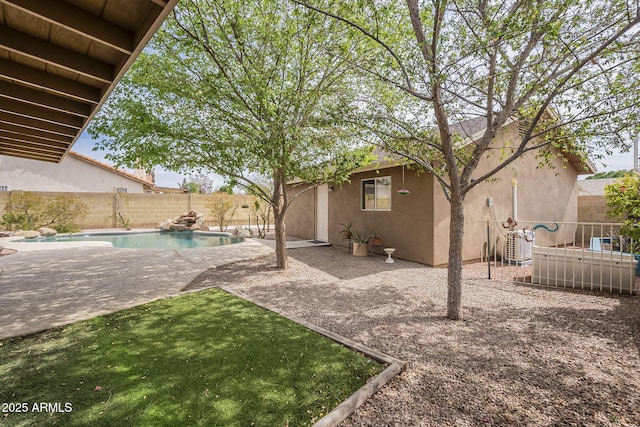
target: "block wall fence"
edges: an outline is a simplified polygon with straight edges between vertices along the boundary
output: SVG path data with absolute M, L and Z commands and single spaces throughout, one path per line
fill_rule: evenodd
M 32 192 L 48 199 L 52 199 L 60 195 L 67 195 L 75 197 L 85 203 L 88 209 L 86 216 L 77 219 L 76 223 L 82 229 L 123 228 L 119 213 L 129 221 L 129 228 L 154 228 L 167 219 L 173 219 L 192 210 L 203 213 L 206 225 L 213 228 L 215 225 L 208 207 L 213 195 L 209 194 L 139 194 L 117 193 L 74 193 L 52 192 Z M 247 209 L 238 208 L 229 226 L 247 225 L 249 213 Z M 21 191 L 11 191 L 7 192 L 0 192 L 0 216 L 4 211 L 5 205 L 12 194 L 24 193 Z M 254 196 L 234 195 L 239 206 L 245 204 L 253 204 Z M 252 218 L 252 223 L 256 220 Z
M 614 222 L 615 220 L 607 216 L 608 207 L 607 207 L 605 198 L 603 196 L 595 195 L 584 195 L 578 197 L 578 222 Z

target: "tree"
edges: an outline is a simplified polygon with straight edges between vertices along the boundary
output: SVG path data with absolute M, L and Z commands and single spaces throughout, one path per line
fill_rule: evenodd
M 394 2 L 372 0 L 364 2 L 317 0 L 290 0 L 341 23 L 350 30 L 353 43 L 362 52 L 378 51 L 378 60 L 354 64 L 364 76 L 371 78 L 367 115 L 353 118 L 391 152 L 401 155 L 433 174 L 440 184 L 450 205 L 450 232 L 448 262 L 448 318 L 461 319 L 462 253 L 466 195 L 480 183 L 488 180 L 525 153 L 536 152 L 542 165 L 550 165 L 550 158 L 564 151 L 586 155 L 590 144 L 611 148 L 624 145 L 624 134 L 638 132 L 638 92 L 635 87 L 640 67 L 638 43 L 639 4 L 625 1 L 542 0 L 530 1 L 428 1 L 406 0 L 405 8 Z M 499 129 L 515 119 L 519 124 L 519 138 L 513 145 L 493 153 L 491 144 Z M 481 137 L 470 144 L 463 142 L 464 136 L 455 131 L 454 124 L 477 117 L 485 117 L 486 125 Z M 498 164 L 486 170 L 478 168 L 490 154 L 499 158 Z
M 233 187 L 229 185 L 222 185 L 215 191 L 229 194 L 234 194 L 233 191 Z
M 211 178 L 205 174 L 199 173 L 189 177 L 191 182 L 198 185 L 198 192 L 201 194 L 207 194 L 212 192 L 213 186 L 213 182 Z
M 288 207 L 304 189 L 331 180 L 339 183 L 347 178 L 350 171 L 372 159 L 370 148 L 354 148 L 352 127 L 334 124 L 355 103 L 354 86 L 349 84 L 347 60 L 328 53 L 336 49 L 348 56 L 350 49 L 343 36 L 344 31 L 334 22 L 284 0 L 235 2 L 231 0 L 216 1 L 186 0 L 178 5 L 150 44 L 151 48 L 140 56 L 92 123 L 90 134 L 100 139 L 99 148 L 116 151 L 108 157 L 118 164 L 128 164 L 138 158 L 151 165 L 161 165 L 170 170 L 182 171 L 203 170 L 213 171 L 246 188 L 253 186 L 252 175 L 267 175 L 272 182 L 272 192 L 258 191 L 256 195 L 272 207 L 276 237 L 277 268 L 287 268 L 284 222 Z M 294 191 L 287 191 L 287 182 L 295 179 L 305 184 Z
M 624 177 L 632 172 L 632 170 L 615 170 L 617 171 L 600 172 L 596 173 L 585 178 L 587 180 L 593 179 L 616 178 Z
M 198 183 L 189 181 L 188 183 L 186 178 L 183 178 L 183 179 L 182 183 L 179 183 L 179 188 L 183 190 L 187 190 L 190 193 L 198 193 L 200 192 L 200 188 Z

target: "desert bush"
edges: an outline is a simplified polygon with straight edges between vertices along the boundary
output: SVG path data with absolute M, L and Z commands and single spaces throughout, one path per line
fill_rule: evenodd
M 37 194 L 28 192 L 11 195 L 4 208 L 4 213 L 2 217 L 2 225 L 10 229 L 19 229 L 28 230 L 46 226 L 54 229 L 59 232 L 69 232 L 78 231 L 78 227 L 75 223 L 76 219 L 83 217 L 87 214 L 88 208 L 86 204 L 75 197 L 70 195 L 59 195 L 50 201 Z
M 605 197 L 607 205 L 610 209 L 608 212 L 608 216 L 623 220 L 623 224 L 620 230 L 620 234 L 625 237 L 631 238 L 633 243 L 627 249 L 637 253 L 640 247 L 640 174 L 636 173 L 632 173 L 621 177 L 612 184 L 605 186 Z
M 238 203 L 236 198 L 229 194 L 224 192 L 216 192 L 211 195 L 211 200 L 207 205 L 211 216 L 211 220 L 218 226 L 220 231 L 226 231 L 231 220 L 233 218 L 238 207 Z

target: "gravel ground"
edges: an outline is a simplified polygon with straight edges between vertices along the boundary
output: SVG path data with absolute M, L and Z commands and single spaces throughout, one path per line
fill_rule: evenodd
M 446 271 L 400 260 L 393 264 L 385 264 L 382 257 L 357 258 L 347 254 L 345 249 L 327 247 L 289 250 L 290 270 L 276 271 L 274 256 L 229 265 L 209 270 L 196 277 L 187 289 L 223 285 L 236 289 L 287 312 L 407 362 L 407 369 L 383 388 L 345 421 L 344 426 L 640 426 L 640 298 L 567 291 L 481 278 L 485 271 L 477 266 L 466 267 L 463 291 L 464 321 L 446 320 Z

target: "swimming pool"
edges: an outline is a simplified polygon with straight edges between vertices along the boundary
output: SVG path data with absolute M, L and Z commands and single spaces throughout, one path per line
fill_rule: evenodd
M 81 234 L 60 235 L 53 237 L 42 237 L 34 239 L 19 240 L 19 242 L 29 243 L 58 242 L 72 242 L 103 241 L 110 242 L 113 246 L 118 248 L 141 249 L 184 249 L 221 246 L 240 242 L 240 240 L 230 238 L 228 233 L 207 233 L 154 231 L 152 232 L 140 232 Z

